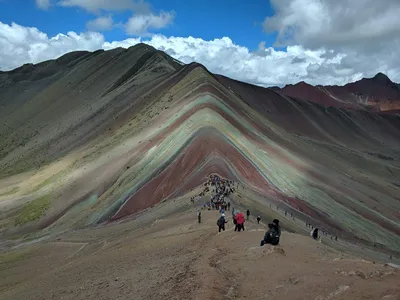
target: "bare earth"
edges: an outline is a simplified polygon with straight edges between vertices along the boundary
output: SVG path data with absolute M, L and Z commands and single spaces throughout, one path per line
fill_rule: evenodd
M 10 253 L 0 254 L 0 299 L 86 299 L 296 299 L 400 299 L 400 270 L 393 267 L 356 258 L 337 251 L 306 236 L 286 232 L 282 233 L 281 245 L 258 247 L 265 231 L 265 224 L 257 225 L 253 217 L 246 224 L 246 232 L 234 232 L 230 214 L 225 232 L 218 233 L 216 223 L 219 214 L 215 211 L 202 211 L 203 223 L 197 224 L 196 210 L 185 197 L 162 203 L 138 215 L 134 219 L 101 227 L 79 230 L 47 240 L 19 247 Z

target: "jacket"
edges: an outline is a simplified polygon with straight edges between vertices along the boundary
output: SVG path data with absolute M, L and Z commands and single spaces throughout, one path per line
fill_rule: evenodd
M 218 226 L 222 226 L 227 223 L 227 222 L 223 216 L 222 216 L 218 219 L 217 224 Z
M 240 225 L 244 223 L 245 222 L 245 218 L 243 214 L 244 213 L 238 213 L 235 217 L 237 224 Z

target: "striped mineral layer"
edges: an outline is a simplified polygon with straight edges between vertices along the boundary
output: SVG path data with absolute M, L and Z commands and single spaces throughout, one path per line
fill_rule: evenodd
M 400 251 L 400 116 L 395 113 L 383 113 L 357 106 L 320 105 L 313 100 L 298 99 L 290 93 L 250 85 L 212 74 L 199 64 L 184 65 L 149 46 L 141 44 L 131 48 L 103 51 L 70 53 L 56 60 L 34 65 L 26 65 L 13 71 L 0 73 L 0 117 L 2 121 L 0 149 L 0 230 L 4 237 L 35 232 L 40 235 L 111 222 L 135 214 L 160 202 L 181 196 L 205 182 L 210 174 L 215 173 L 239 183 L 244 188 L 258 195 L 267 204 L 279 205 L 305 221 L 312 222 L 349 240 L 378 243 L 382 248 Z

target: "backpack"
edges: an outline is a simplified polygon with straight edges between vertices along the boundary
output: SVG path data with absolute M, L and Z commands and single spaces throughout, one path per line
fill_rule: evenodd
M 277 245 L 279 242 L 279 236 L 277 231 L 275 230 L 270 230 L 269 235 L 270 241 L 271 239 L 271 244 L 273 245 Z
M 225 219 L 222 217 L 220 217 L 217 221 L 217 225 L 220 226 L 221 226 L 225 223 Z

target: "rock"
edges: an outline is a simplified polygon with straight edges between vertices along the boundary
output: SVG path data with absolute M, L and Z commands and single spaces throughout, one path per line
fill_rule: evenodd
M 264 255 L 268 255 L 274 253 L 276 253 L 285 256 L 286 254 L 283 248 L 274 246 L 266 245 L 265 244 L 263 251 Z
M 342 285 L 340 286 L 333 292 L 328 295 L 325 299 L 328 300 L 333 299 L 337 296 L 343 293 L 349 289 L 349 286 Z
M 289 282 L 292 284 L 296 284 L 300 282 L 300 278 L 289 278 Z
M 358 274 L 354 271 L 351 271 L 346 274 L 346 272 L 344 272 L 344 275 L 351 276 L 355 276 Z
M 394 294 L 390 294 L 392 295 L 386 295 L 381 298 L 381 300 L 395 300 L 399 299 L 400 295 Z
M 234 299 L 235 295 L 235 292 L 233 287 L 230 287 L 228 290 L 228 291 L 225 297 L 227 299 Z
M 274 251 L 274 252 L 278 253 L 282 255 L 286 255 L 286 254 L 283 248 L 277 247 L 273 247 L 275 248 Z
M 393 268 L 400 269 L 400 265 L 399 265 L 392 263 L 388 263 L 387 266 L 389 266 Z
M 356 271 L 356 273 L 359 277 L 363 279 L 367 279 L 366 275 L 361 271 Z

